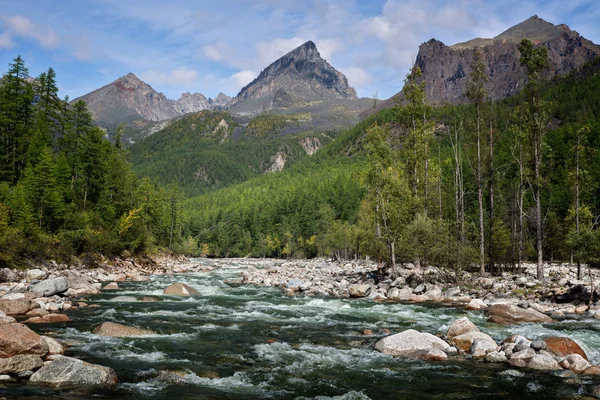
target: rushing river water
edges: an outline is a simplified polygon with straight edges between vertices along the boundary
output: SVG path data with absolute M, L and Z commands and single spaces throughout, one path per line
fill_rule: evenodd
M 569 336 L 581 343 L 594 363 L 600 363 L 600 322 L 592 319 L 575 319 L 548 325 L 529 325 L 506 328 L 487 323 L 481 313 L 446 307 L 303 297 L 285 297 L 279 289 L 248 286 L 230 287 L 222 281 L 239 277 L 240 267 L 232 266 L 210 272 L 152 277 L 150 281 L 120 283 L 121 290 L 92 297 L 88 299 L 101 307 L 82 309 L 70 314 L 72 322 L 64 325 L 32 326 L 37 330 L 71 342 L 67 355 L 114 368 L 121 382 L 116 392 L 94 393 L 94 398 L 151 399 L 391 399 L 538 398 L 551 399 L 576 398 L 600 380 L 586 377 L 574 382 L 544 372 L 526 371 L 525 377 L 504 377 L 501 372 L 510 368 L 507 364 L 495 365 L 466 360 L 435 363 L 399 359 L 373 351 L 373 344 L 384 335 L 383 328 L 396 332 L 410 328 L 435 333 L 445 332 L 450 322 L 466 314 L 475 324 L 498 341 L 514 332 L 532 337 L 547 335 Z M 91 398 L 89 393 L 15 384 L 0 387 L 0 394 L 9 398 Z M 94 326 L 105 321 L 136 325 L 154 330 L 156 335 L 133 338 L 106 338 L 89 333 Z M 192 298 L 180 298 L 162 295 L 163 288 L 174 282 L 184 282 L 197 289 L 202 296 Z M 118 295 L 158 297 L 158 302 L 117 302 L 110 300 Z M 158 371 L 177 371 L 169 380 Z M 373 329 L 375 336 L 362 336 L 363 329 Z

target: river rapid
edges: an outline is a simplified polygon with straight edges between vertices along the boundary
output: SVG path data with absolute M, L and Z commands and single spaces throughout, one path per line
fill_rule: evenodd
M 395 333 L 410 328 L 435 334 L 444 333 L 454 319 L 467 316 L 482 330 L 498 341 L 512 334 L 521 334 L 533 338 L 549 335 L 568 336 L 581 343 L 593 364 L 600 364 L 600 321 L 582 317 L 545 325 L 527 325 L 504 327 L 486 322 L 484 313 L 448 307 L 418 304 L 377 303 L 366 300 L 302 297 L 286 297 L 280 289 L 252 286 L 228 285 L 223 282 L 238 278 L 244 267 L 233 262 L 230 266 L 212 271 L 165 276 L 152 276 L 148 282 L 119 282 L 120 290 L 90 297 L 88 302 L 100 305 L 70 313 L 71 323 L 33 326 L 36 331 L 53 336 L 71 345 L 66 354 L 89 362 L 112 367 L 122 381 L 115 392 L 94 392 L 93 398 L 144 399 L 454 399 L 474 398 L 499 399 L 543 398 L 548 399 L 580 398 L 590 385 L 599 385 L 600 379 L 589 377 L 568 380 L 546 372 L 522 370 L 524 377 L 505 376 L 501 372 L 511 368 L 506 364 L 490 364 L 457 358 L 437 363 L 399 359 L 373 351 L 373 344 L 390 330 Z M 0 395 L 8 398 L 67 399 L 92 398 L 90 393 L 73 390 L 58 390 L 31 385 L 8 384 L 0 387 Z M 152 329 L 156 335 L 130 338 L 107 338 L 90 333 L 93 327 L 105 321 L 110 321 Z M 163 288 L 174 282 L 184 282 L 198 290 L 201 296 L 186 298 L 163 295 Z M 154 302 L 119 302 L 110 300 L 119 295 L 142 297 L 151 296 L 161 300 Z M 362 335 L 365 329 L 371 329 L 375 335 Z

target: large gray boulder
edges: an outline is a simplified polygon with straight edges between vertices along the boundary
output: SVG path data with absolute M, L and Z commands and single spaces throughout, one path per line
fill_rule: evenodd
M 0 282 L 16 282 L 20 280 L 20 279 L 19 275 L 15 273 L 15 272 L 8 268 L 4 268 L 0 269 Z
M 47 275 L 48 274 L 40 269 L 30 269 L 25 272 L 26 281 L 29 282 L 35 280 L 40 280 L 46 277 Z
M 535 310 L 530 308 L 528 309 L 524 309 L 514 305 L 508 304 L 494 304 L 489 308 L 488 313 L 489 318 L 488 321 L 500 324 L 531 323 L 548 323 L 553 321 L 550 317 Z
M 88 363 L 78 359 L 64 356 L 58 356 L 55 360 L 38 370 L 31 376 L 30 381 L 39 383 L 59 388 L 89 388 L 93 387 L 110 388 L 114 388 L 118 383 L 118 378 L 114 370 L 108 367 Z
M 558 370 L 562 369 L 558 362 L 552 357 L 546 354 L 535 354 L 527 363 L 527 367 L 532 369 L 543 370 Z
M 69 289 L 68 279 L 62 276 L 60 277 L 52 278 L 40 282 L 36 284 L 31 287 L 31 291 L 39 293 L 46 297 L 65 292 Z
M 63 274 L 67 279 L 68 283 L 68 287 L 74 291 L 78 294 L 99 294 L 100 290 L 94 286 L 92 284 L 89 277 L 78 273 L 74 271 L 64 271 Z
M 416 355 L 415 351 L 421 350 L 425 351 L 430 350 L 440 350 L 444 351 L 451 346 L 443 340 L 429 333 L 421 333 L 413 329 L 409 329 L 400 333 L 388 336 L 378 341 L 375 345 L 375 349 L 386 354 L 400 356 L 411 357 L 411 353 Z

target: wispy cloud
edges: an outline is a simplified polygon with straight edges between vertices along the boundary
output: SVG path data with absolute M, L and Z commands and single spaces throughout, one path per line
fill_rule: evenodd
M 38 43 L 42 46 L 48 48 L 52 48 L 58 46 L 58 35 L 54 30 L 38 24 L 31 22 L 28 18 L 21 15 L 15 15 L 13 16 L 3 17 L 2 20 L 7 30 L 15 36 L 18 36 L 36 41 Z

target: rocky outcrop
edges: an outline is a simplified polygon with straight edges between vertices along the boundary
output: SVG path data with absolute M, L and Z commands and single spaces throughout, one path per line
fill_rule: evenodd
M 226 108 L 229 104 L 232 98 L 221 92 L 216 96 L 215 100 L 209 97 L 208 102 L 210 106 L 210 109 L 217 110 L 222 110 Z
M 114 388 L 118 383 L 118 378 L 115 372 L 112 368 L 102 366 L 88 363 L 78 359 L 64 356 L 59 356 L 54 360 L 40 369 L 31 376 L 30 381 L 58 388 L 91 388 L 95 387 L 110 388 Z
M 118 337 L 129 337 L 149 335 L 154 333 L 153 331 L 139 328 L 132 326 L 128 326 L 112 322 L 104 322 L 94 330 L 95 334 L 103 336 Z
M 208 109 L 212 109 L 211 105 L 204 95 L 197 93 L 192 93 L 187 92 L 182 94 L 180 98 L 176 101 L 172 101 L 173 106 L 178 113 L 183 114 L 195 112 Z
M 299 143 L 307 154 L 310 156 L 317 152 L 321 146 L 321 142 L 319 138 L 317 137 L 305 137 L 307 138 L 300 139 Z
M 164 289 L 164 295 L 186 296 L 190 296 L 199 295 L 199 292 L 195 289 L 183 283 L 174 283 Z
M 496 100 L 516 94 L 524 88 L 526 83 L 526 70 L 520 65 L 518 46 L 521 40 L 525 38 L 531 40 L 535 45 L 548 47 L 550 67 L 546 73 L 546 79 L 564 75 L 580 68 L 600 55 L 600 47 L 585 38 L 565 25 L 554 25 L 536 16 L 534 16 L 491 39 L 474 39 L 470 41 L 449 46 L 438 40 L 432 39 L 421 45 L 414 64 L 422 70 L 425 83 L 426 97 L 431 104 L 453 103 L 463 103 L 467 101 L 466 93 L 474 50 L 478 49 L 482 55 L 488 80 L 486 84 L 486 88 L 489 98 Z M 392 107 L 399 100 L 403 100 L 402 91 L 390 99 L 380 103 L 377 109 Z
M 131 72 L 109 84 L 72 101 L 82 100 L 87 104 L 95 120 L 102 123 L 112 125 L 122 122 L 128 122 L 140 119 L 156 121 L 171 119 L 180 115 L 171 102 L 161 93 L 156 92 L 151 86 L 142 81 Z
M 276 172 L 278 172 L 282 171 L 285 166 L 287 157 L 286 153 L 282 152 L 277 152 L 272 158 L 271 156 L 271 160 L 270 164 L 265 171 L 265 173 Z
M 313 41 L 308 41 L 285 55 L 264 69 L 257 78 L 243 88 L 237 96 L 231 100 L 229 107 L 239 107 L 240 103 L 253 102 L 255 111 L 263 111 L 275 108 L 284 108 L 310 101 L 333 99 L 356 99 L 356 91 L 348 85 L 347 78 L 328 63 L 321 57 Z

